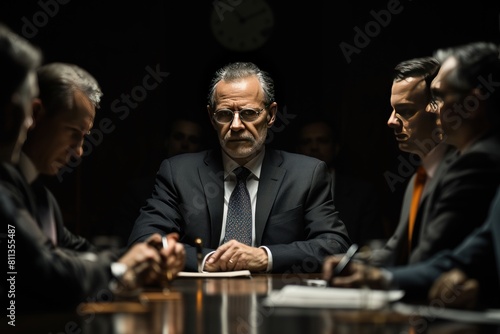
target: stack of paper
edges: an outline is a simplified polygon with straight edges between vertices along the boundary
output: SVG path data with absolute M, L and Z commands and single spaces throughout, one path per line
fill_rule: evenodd
M 321 287 L 294 285 L 288 285 L 279 290 L 272 291 L 263 301 L 263 306 L 274 307 L 290 307 L 313 308 L 330 308 L 353 309 L 379 309 L 391 302 L 401 299 L 405 292 L 401 290 L 392 290 L 388 291 L 364 289 L 351 289 L 345 288 Z

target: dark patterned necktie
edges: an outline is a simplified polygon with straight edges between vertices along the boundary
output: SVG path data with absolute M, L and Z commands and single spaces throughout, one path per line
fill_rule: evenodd
M 252 210 L 250 197 L 246 185 L 246 180 L 250 173 L 248 169 L 244 167 L 237 167 L 234 172 L 237 178 L 237 183 L 231 195 L 228 206 L 228 211 L 226 223 L 226 229 L 224 242 L 234 239 L 240 242 L 248 245 L 252 245 Z

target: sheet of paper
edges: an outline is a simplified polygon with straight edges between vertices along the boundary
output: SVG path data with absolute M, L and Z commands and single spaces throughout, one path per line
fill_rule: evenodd
M 244 276 L 250 277 L 252 273 L 248 270 L 240 270 L 238 271 L 216 272 L 201 272 L 203 273 L 195 272 L 187 272 L 183 271 L 179 272 L 178 277 L 185 277 L 206 278 L 217 278 L 238 277 L 246 277 Z
M 364 289 L 354 289 L 325 287 L 294 285 L 288 285 L 279 290 L 273 290 L 263 301 L 263 306 L 276 307 L 324 308 L 359 309 L 378 309 L 384 307 L 389 302 L 397 301 L 404 296 L 403 290 L 392 290 L 388 291 Z
M 407 315 L 416 315 L 424 317 L 440 318 L 442 319 L 473 323 L 500 324 L 500 309 L 488 309 L 481 311 L 477 311 L 454 309 L 434 306 L 420 305 L 413 305 L 402 303 L 396 303 L 392 306 L 394 311 Z

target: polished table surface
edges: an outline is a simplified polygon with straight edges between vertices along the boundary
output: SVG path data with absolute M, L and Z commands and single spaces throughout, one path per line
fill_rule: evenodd
M 138 298 L 108 302 L 109 294 L 105 291 L 95 300 L 89 299 L 87 303 L 81 304 L 75 312 L 38 314 L 18 316 L 15 333 L 51 333 L 124 334 L 159 333 L 163 334 L 192 333 L 240 334 L 281 333 L 291 334 L 298 333 L 441 333 L 500 333 L 499 326 L 459 323 L 399 314 L 388 309 L 377 311 L 265 307 L 261 301 L 273 290 L 277 290 L 288 284 L 303 284 L 306 278 L 319 278 L 319 274 L 302 275 L 298 274 L 259 275 L 238 278 L 176 278 L 167 289 L 154 289 L 143 291 Z

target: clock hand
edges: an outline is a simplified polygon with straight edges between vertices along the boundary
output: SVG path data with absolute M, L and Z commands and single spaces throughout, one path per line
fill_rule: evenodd
M 230 13 L 233 13 L 241 23 L 244 23 L 245 19 L 238 11 L 239 10 L 234 9 L 236 10 L 234 10 Z
M 258 11 L 248 15 L 240 18 L 241 23 L 244 23 L 249 20 L 255 17 L 260 15 L 260 14 L 265 12 L 266 10 L 267 9 L 263 8 L 262 9 Z

